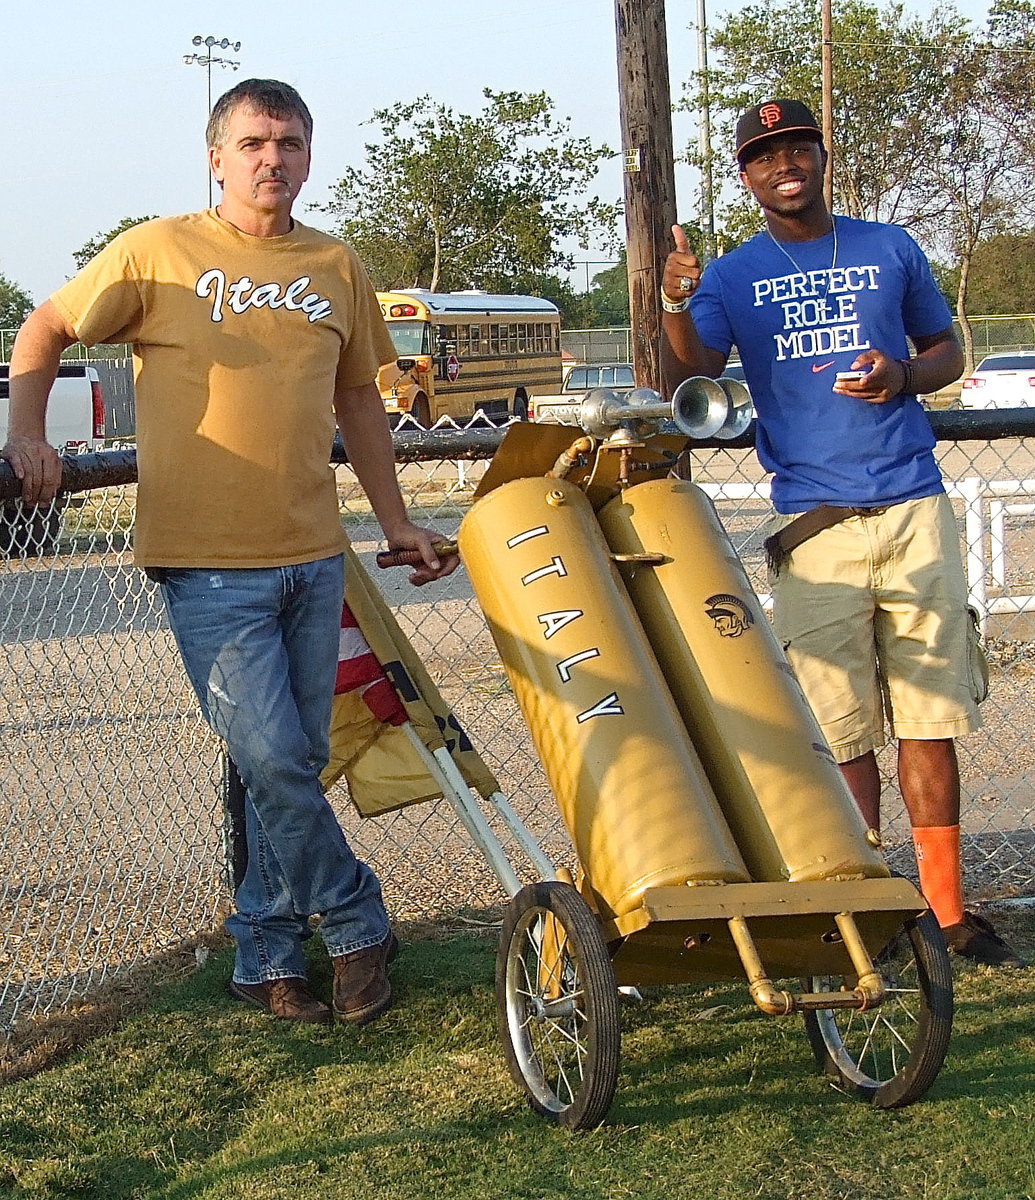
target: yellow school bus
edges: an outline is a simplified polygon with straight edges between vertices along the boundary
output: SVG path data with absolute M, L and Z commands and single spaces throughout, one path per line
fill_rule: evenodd
M 378 298 L 398 356 L 395 363 L 382 367 L 377 381 L 388 413 L 397 417 L 407 413 L 427 428 L 444 415 L 462 421 L 481 411 L 495 418 L 527 419 L 530 397 L 559 392 L 561 375 L 560 320 L 557 308 L 545 299 L 516 295 L 493 295 L 479 291 L 439 293 L 418 289 L 379 293 Z

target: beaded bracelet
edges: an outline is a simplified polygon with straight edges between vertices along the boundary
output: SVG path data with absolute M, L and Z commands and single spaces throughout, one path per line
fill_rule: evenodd
M 900 394 L 911 395 L 917 395 L 917 389 L 914 384 L 914 373 L 912 364 L 909 359 L 901 359 L 897 360 L 903 368 L 904 374 L 904 383 Z

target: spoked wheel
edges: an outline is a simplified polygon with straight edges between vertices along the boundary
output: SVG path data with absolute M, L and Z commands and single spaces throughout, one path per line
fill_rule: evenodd
M 531 1108 L 549 1121 L 574 1129 L 594 1129 L 609 1111 L 616 1090 L 620 1052 L 620 1034 L 617 991 L 612 965 L 596 918 L 576 890 L 568 884 L 552 881 L 525 886 L 512 900 L 504 920 L 497 959 L 496 984 L 502 1042 L 511 1076 L 526 1091 Z
M 952 1028 L 953 998 L 951 969 L 943 935 L 932 913 L 928 912 L 907 922 L 875 963 L 886 983 L 886 997 L 881 1005 L 864 1013 L 850 1009 L 822 1010 L 805 1013 L 806 1032 L 819 1066 L 828 1074 L 838 1077 L 845 1088 L 880 1108 L 904 1107 L 922 1097 L 933 1083 L 945 1058 Z M 813 991 L 837 991 L 843 981 L 838 978 L 817 977 L 809 981 Z

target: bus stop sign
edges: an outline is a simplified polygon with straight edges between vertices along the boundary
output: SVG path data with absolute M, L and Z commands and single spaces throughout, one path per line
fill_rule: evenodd
M 447 378 L 450 382 L 454 382 L 460 373 L 461 365 L 459 360 L 455 354 L 452 354 L 447 357 L 445 368 Z

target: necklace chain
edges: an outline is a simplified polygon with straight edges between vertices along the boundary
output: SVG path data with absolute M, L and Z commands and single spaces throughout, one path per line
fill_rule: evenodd
M 807 278 L 809 273 L 803 270 L 782 244 L 767 228 L 766 232 L 774 244 L 785 256 L 795 269 L 797 273 Z M 830 269 L 831 273 L 836 266 L 838 247 L 836 219 L 832 218 L 833 252 Z M 829 275 L 826 288 L 829 289 Z

